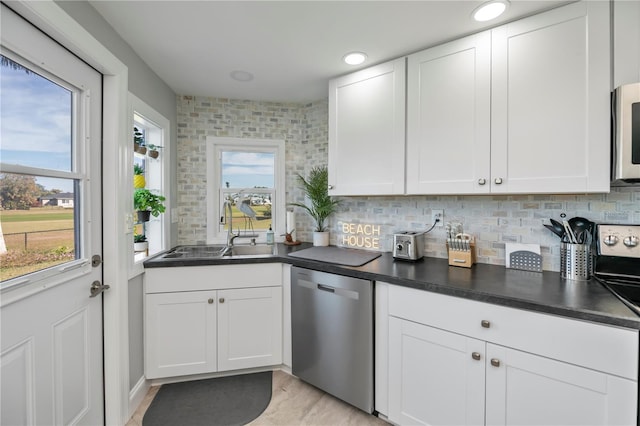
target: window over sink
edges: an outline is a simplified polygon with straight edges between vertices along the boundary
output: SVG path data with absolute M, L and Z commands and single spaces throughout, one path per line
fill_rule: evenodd
M 271 227 L 276 234 L 284 233 L 285 221 L 284 159 L 285 151 L 284 141 L 256 139 L 207 137 L 207 243 L 225 243 L 231 225 L 233 233 L 241 237 L 254 238 L 258 242 L 266 242 L 266 231 Z

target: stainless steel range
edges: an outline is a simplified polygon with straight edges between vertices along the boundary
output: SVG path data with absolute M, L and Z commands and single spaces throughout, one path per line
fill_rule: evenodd
M 626 304 L 631 309 L 640 316 L 640 225 L 619 225 L 599 224 L 597 234 L 597 253 L 594 264 L 594 277 Z

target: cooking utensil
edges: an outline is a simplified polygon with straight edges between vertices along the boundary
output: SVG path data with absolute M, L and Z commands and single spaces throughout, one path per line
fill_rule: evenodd
M 553 227 L 556 231 L 557 235 L 558 235 L 562 238 L 564 236 L 565 230 L 563 224 L 556 220 L 552 219 L 550 219 L 550 221 Z
M 568 241 L 573 244 L 577 244 L 577 241 L 574 233 L 571 227 L 568 222 L 569 221 L 563 220 L 562 224 L 563 224 Z
M 554 226 L 547 224 L 543 224 L 544 227 L 548 229 L 556 235 L 561 238 L 563 237 L 564 233 L 564 228 L 561 229 L 563 230 L 557 230 Z
M 585 233 L 591 226 L 592 222 L 587 219 L 580 217 L 573 217 L 568 222 L 570 227 L 574 233 L 577 239 L 577 243 L 582 244 L 584 243 Z

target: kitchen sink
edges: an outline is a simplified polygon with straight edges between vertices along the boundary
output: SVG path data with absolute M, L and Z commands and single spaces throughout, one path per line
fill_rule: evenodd
M 230 250 L 225 253 L 225 256 L 243 256 L 266 255 L 273 255 L 275 246 L 273 245 L 259 244 L 254 245 L 234 245 Z
M 165 259 L 194 258 L 218 258 L 222 257 L 227 249 L 227 245 L 195 245 L 191 246 L 180 246 L 161 256 Z
M 235 245 L 230 248 L 225 245 L 205 245 L 179 246 L 161 256 L 162 259 L 217 259 L 225 257 L 247 257 L 271 255 L 275 254 L 275 245 L 257 244 L 255 245 Z

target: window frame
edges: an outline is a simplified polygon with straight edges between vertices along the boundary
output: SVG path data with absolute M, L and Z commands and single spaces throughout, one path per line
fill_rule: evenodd
M 91 90 L 77 86 L 66 79 L 73 80 L 82 80 L 82 76 L 78 77 L 73 69 L 57 63 L 54 70 L 50 71 L 36 64 L 31 60 L 4 46 L 0 46 L 0 53 L 4 56 L 57 85 L 71 91 L 71 162 L 69 171 L 6 163 L 0 163 L 0 173 L 16 174 L 30 176 L 74 180 L 74 229 L 75 259 L 38 270 L 0 282 L 0 293 L 6 300 L 8 291 L 16 294 L 16 300 L 68 281 L 91 272 L 90 260 L 92 255 L 92 242 L 95 237 L 90 221 L 91 214 L 89 165 L 91 164 L 91 144 L 79 142 L 91 138 L 90 119 Z
M 157 190 L 166 198 L 164 202 L 166 210 L 156 218 L 152 216 L 154 232 L 160 232 L 160 242 L 154 241 L 154 254 L 170 248 L 171 222 L 173 217 L 172 213 L 170 192 L 169 169 L 171 163 L 170 134 L 170 121 L 146 103 L 130 92 L 128 96 L 129 107 L 128 112 L 130 135 L 134 125 L 140 125 L 150 132 L 146 134 L 147 142 L 163 147 L 157 160 L 147 156 L 145 160 L 145 167 L 150 169 L 145 169 L 145 177 L 148 181 L 147 188 Z M 129 279 L 144 273 L 143 263 L 148 257 L 135 259 L 133 241 L 133 230 L 136 219 L 133 204 L 133 168 L 134 160 L 133 137 L 130 136 L 128 146 L 130 155 L 127 160 L 128 168 L 127 173 L 130 191 L 130 212 L 127 216 L 127 229 L 126 233 L 128 241 L 129 265 Z M 152 177 L 147 173 L 154 173 Z
M 282 241 L 280 234 L 284 234 L 286 217 L 285 200 L 285 141 L 280 139 L 259 139 L 228 137 L 221 137 L 207 136 L 206 141 L 206 162 L 207 232 L 206 244 L 227 244 L 227 233 L 220 224 L 222 213 L 221 193 L 241 188 L 223 188 L 221 172 L 221 152 L 225 150 L 251 152 L 269 152 L 274 154 L 274 181 L 272 207 L 272 215 L 275 219 L 272 223 L 272 228 L 276 237 L 274 241 Z M 255 230 L 259 236 L 255 241 L 259 243 L 266 243 L 266 231 Z

